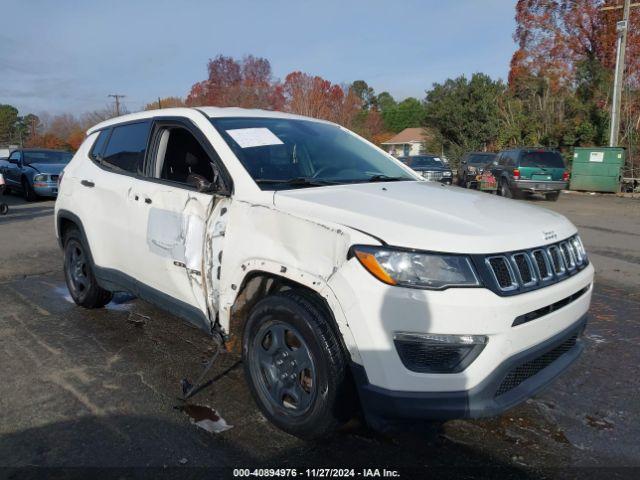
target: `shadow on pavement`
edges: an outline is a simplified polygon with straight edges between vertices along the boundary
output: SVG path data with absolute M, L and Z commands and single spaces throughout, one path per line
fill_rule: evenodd
M 433 443 L 427 438 L 423 445 L 415 445 L 411 448 L 390 440 L 379 444 L 373 440 L 366 441 L 355 435 L 339 434 L 323 442 L 304 443 L 299 447 L 286 449 L 273 457 L 258 460 L 251 452 L 237 447 L 226 435 L 214 436 L 182 421 L 168 422 L 153 417 L 130 415 L 88 416 L 7 434 L 0 438 L 0 454 L 5 472 L 12 476 L 28 476 L 29 471 L 35 477 L 43 473 L 34 467 L 67 468 L 72 476 L 88 476 L 99 468 L 108 476 L 123 478 L 122 474 L 137 472 L 143 476 L 180 477 L 198 472 L 211 478 L 216 473 L 231 477 L 233 468 L 348 468 L 397 469 L 403 478 L 423 477 L 427 473 L 438 473 L 438 477 L 491 478 L 529 478 L 530 472 L 518 467 L 503 464 L 484 454 L 467 447 L 447 442 Z M 57 472 L 66 477 L 65 470 Z M 420 447 L 429 446 L 428 452 Z

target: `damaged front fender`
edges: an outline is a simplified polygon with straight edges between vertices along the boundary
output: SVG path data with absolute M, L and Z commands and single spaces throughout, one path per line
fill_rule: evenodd
M 229 206 L 228 221 L 224 228 L 225 248 L 219 252 L 221 263 L 219 288 L 218 319 L 221 329 L 236 336 L 248 313 L 243 304 L 251 305 L 256 296 L 265 295 L 259 288 L 242 296 L 248 278 L 259 274 L 287 281 L 289 285 L 296 285 L 314 292 L 325 301 L 332 313 L 342 338 L 353 359 L 357 361 L 359 354 L 345 316 L 335 294 L 328 285 L 329 280 L 347 260 L 347 253 L 352 244 L 373 241 L 364 234 L 339 225 L 333 225 L 304 218 L 281 211 L 271 206 L 259 205 L 241 201 L 232 201 Z M 216 273 L 215 249 L 211 250 L 213 257 L 206 259 L 209 276 Z

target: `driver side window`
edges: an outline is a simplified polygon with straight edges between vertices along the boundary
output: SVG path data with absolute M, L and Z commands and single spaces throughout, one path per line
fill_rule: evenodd
M 214 182 L 212 161 L 196 138 L 187 129 L 179 127 L 168 127 L 161 130 L 154 173 L 155 178 L 161 179 L 192 186 L 196 185 L 194 181 L 197 176 L 202 177 L 209 182 Z

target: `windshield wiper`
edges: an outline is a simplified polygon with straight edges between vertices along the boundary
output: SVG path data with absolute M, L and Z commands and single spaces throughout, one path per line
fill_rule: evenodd
M 258 184 L 279 184 L 295 186 L 317 186 L 336 185 L 337 182 L 327 180 L 308 178 L 310 177 L 295 177 L 288 179 L 273 179 L 259 178 L 253 180 Z
M 397 181 L 410 180 L 409 178 L 396 176 L 390 176 L 383 174 L 377 174 L 363 181 L 372 182 L 386 182 Z

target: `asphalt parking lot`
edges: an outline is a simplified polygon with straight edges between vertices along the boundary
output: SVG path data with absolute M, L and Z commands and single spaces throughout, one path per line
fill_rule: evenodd
M 90 312 L 76 307 L 68 297 L 62 274 L 61 255 L 54 237 L 52 200 L 26 204 L 17 196 L 1 197 L 12 206 L 10 214 L 0 219 L 0 459 L 3 467 L 47 466 L 52 467 L 175 467 L 175 472 L 190 467 L 391 467 L 407 472 L 424 467 L 469 468 L 467 476 L 497 467 L 503 477 L 573 476 L 575 467 L 584 467 L 578 477 L 600 476 L 604 471 L 585 467 L 640 467 L 640 404 L 638 400 L 640 347 L 640 201 L 601 195 L 563 194 L 557 203 L 538 201 L 539 205 L 567 215 L 578 227 L 598 273 L 584 355 L 552 387 L 499 418 L 474 421 L 452 421 L 403 433 L 377 434 L 355 420 L 330 439 L 317 443 L 304 442 L 274 429 L 258 412 L 246 387 L 237 355 L 222 354 L 213 371 L 214 383 L 193 398 L 192 403 L 212 407 L 233 428 L 215 435 L 193 426 L 189 416 L 178 410 L 181 378 L 196 376 L 214 347 L 207 337 L 179 320 L 139 300 L 123 296 L 106 308 Z M 616 470 L 615 475 L 625 475 L 625 470 Z

